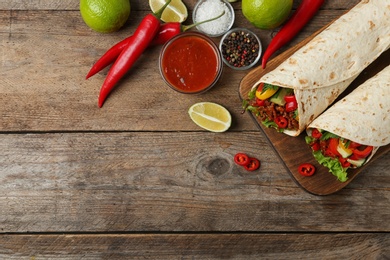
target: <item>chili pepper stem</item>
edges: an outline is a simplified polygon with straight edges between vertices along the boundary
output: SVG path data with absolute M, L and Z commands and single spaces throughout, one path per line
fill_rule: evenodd
M 217 16 L 210 19 L 209 19 L 202 21 L 189 25 L 182 25 L 182 31 L 185 31 L 201 24 L 202 24 L 213 21 L 221 17 L 225 14 L 225 11 L 224 11 L 219 15 Z
M 155 16 L 159 19 L 161 19 L 162 14 L 168 5 L 170 4 L 171 0 L 169 0 L 163 5 L 165 6 L 163 6 L 158 10 L 154 13 L 152 14 Z

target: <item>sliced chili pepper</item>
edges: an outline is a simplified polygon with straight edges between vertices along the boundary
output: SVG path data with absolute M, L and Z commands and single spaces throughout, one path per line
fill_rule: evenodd
M 313 128 L 315 129 L 312 129 L 311 135 L 312 137 L 317 139 L 321 138 L 322 134 L 317 128 Z
M 277 116 L 274 120 L 274 121 L 278 126 L 279 128 L 283 129 L 287 127 L 288 126 L 288 122 L 286 118 L 282 116 Z
M 358 159 L 362 159 L 368 157 L 371 152 L 372 152 L 373 148 L 373 146 L 365 146 L 361 145 L 363 146 L 358 147 L 353 150 L 353 155 Z
M 316 169 L 315 166 L 309 163 L 304 163 L 300 165 L 299 164 L 298 171 L 299 173 L 304 176 L 311 176 L 315 173 Z
M 345 168 L 347 168 L 351 166 L 350 162 L 348 162 L 347 158 L 344 158 L 340 156 L 339 158 L 339 162 L 340 162 L 342 167 Z
M 192 28 L 200 24 L 212 21 L 221 17 L 225 12 L 222 13 L 222 14 L 216 17 L 203 21 L 189 25 L 183 25 L 178 22 L 171 22 L 165 23 L 160 25 L 159 30 L 153 40 L 149 45 L 150 46 L 163 45 L 172 38 L 180 33 Z M 94 75 L 115 61 L 126 46 L 132 41 L 133 35 L 131 35 L 113 46 L 95 63 L 87 74 L 86 79 L 87 79 Z
M 248 171 L 252 171 L 257 170 L 260 166 L 260 161 L 256 158 L 250 157 L 249 159 L 249 163 L 245 165 L 244 164 L 244 168 Z
M 285 111 L 287 112 L 291 112 L 296 110 L 298 106 L 297 103 L 298 102 L 289 102 L 285 104 Z
M 162 13 L 171 1 L 172 0 L 168 0 L 160 10 L 156 13 L 152 14 L 148 14 L 144 17 L 131 38 L 129 42 L 122 51 L 109 71 L 107 76 L 101 88 L 98 100 L 98 106 L 102 107 L 105 100 L 109 94 L 118 82 L 128 71 L 142 54 L 152 41 L 156 35 L 159 29 L 160 25 L 160 18 Z
M 234 159 L 235 163 L 241 166 L 243 166 L 247 165 L 250 161 L 248 155 L 247 155 L 244 153 L 237 153 L 234 157 Z
M 295 37 L 298 33 L 308 22 L 316 13 L 319 9 L 321 5 L 326 1 L 324 0 L 303 0 L 291 17 L 287 22 L 275 36 L 271 41 L 264 54 L 262 60 L 262 68 L 266 68 L 266 64 L 271 55 Z

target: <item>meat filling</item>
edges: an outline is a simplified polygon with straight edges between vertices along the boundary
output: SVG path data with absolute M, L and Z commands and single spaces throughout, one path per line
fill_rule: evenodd
M 264 106 L 257 106 L 257 109 L 259 113 L 258 116 L 263 122 L 267 119 L 271 121 L 275 121 L 275 117 L 282 116 L 287 119 L 288 123 L 288 125 L 286 129 L 293 130 L 298 130 L 299 128 L 299 122 L 295 119 L 295 115 L 294 112 L 286 112 L 284 106 L 281 106 L 266 100 Z

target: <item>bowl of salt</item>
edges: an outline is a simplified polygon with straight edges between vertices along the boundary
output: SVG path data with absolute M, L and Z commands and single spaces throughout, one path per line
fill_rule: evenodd
M 232 6 L 228 1 L 224 0 L 199 0 L 196 4 L 194 8 L 192 17 L 194 23 L 198 23 L 204 21 L 214 18 L 220 15 L 224 12 L 224 15 L 219 18 L 215 20 L 203 23 L 196 26 L 197 30 L 211 37 L 217 37 L 221 36 L 231 29 L 234 23 L 235 17 L 234 10 Z

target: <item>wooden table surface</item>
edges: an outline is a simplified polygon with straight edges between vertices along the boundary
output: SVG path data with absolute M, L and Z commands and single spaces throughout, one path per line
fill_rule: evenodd
M 109 47 L 133 33 L 143 16 L 149 12 L 148 0 L 131 0 L 131 16 L 123 29 L 113 34 L 98 34 L 85 25 L 79 13 L 79 0 L 56 1 L 0 0 L 0 259 L 192 259 L 228 258 L 232 259 L 285 258 L 328 259 L 388 259 L 390 253 L 390 152 L 381 157 L 339 192 L 325 196 L 316 196 L 305 191 L 294 182 L 271 146 L 247 113 L 243 114 L 238 89 L 241 80 L 249 71 L 234 71 L 226 67 L 218 84 L 207 93 L 195 96 L 179 94 L 166 87 L 159 73 L 158 62 L 160 46 L 148 50 L 115 89 L 101 109 L 97 105 L 97 96 L 108 69 L 86 81 L 85 76 L 91 66 Z M 233 116 L 232 126 L 226 133 L 213 133 L 202 130 L 190 120 L 186 110 L 193 104 L 202 101 L 216 102 L 226 107 Z M 298 43 L 355 5 L 359 0 L 328 0 L 307 27 L 283 50 Z M 265 31 L 253 28 L 241 13 L 241 1 L 233 4 L 236 11 L 235 27 L 252 28 L 259 36 L 265 48 L 278 30 Z M 261 169 L 255 172 L 247 172 L 233 163 L 233 155 L 238 152 L 245 152 L 262 160 Z M 191 12 L 197 0 L 184 0 L 190 15 L 185 24 L 192 23 Z M 295 9 L 301 1 L 293 1 Z

